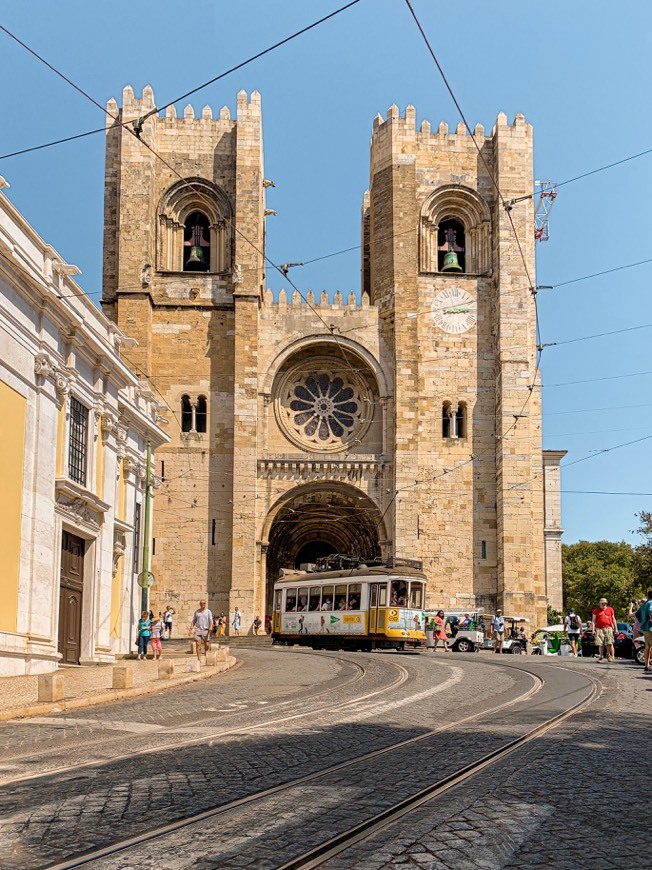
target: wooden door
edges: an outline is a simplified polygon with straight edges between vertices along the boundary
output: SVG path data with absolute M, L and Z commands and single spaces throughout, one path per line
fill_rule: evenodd
M 59 651 L 62 655 L 62 663 L 79 664 L 81 648 L 82 603 L 85 541 L 82 539 L 63 530 L 62 539 L 60 585 L 59 628 Z

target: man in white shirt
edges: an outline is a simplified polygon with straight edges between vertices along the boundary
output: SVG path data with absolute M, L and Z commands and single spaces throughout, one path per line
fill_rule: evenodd
M 189 634 L 194 635 L 196 646 L 197 659 L 201 664 L 201 644 L 204 643 L 206 654 L 210 649 L 210 631 L 213 621 L 213 616 L 211 611 L 206 606 L 206 600 L 200 600 L 199 607 L 194 614 L 192 620 Z
M 505 629 L 505 621 L 501 609 L 497 609 L 495 614 L 491 620 L 491 626 L 494 639 L 494 653 L 502 653 L 502 649 Z

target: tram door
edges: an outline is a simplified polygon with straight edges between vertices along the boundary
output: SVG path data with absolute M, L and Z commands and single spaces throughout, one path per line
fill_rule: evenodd
M 369 632 L 374 633 L 383 632 L 385 627 L 384 624 L 387 590 L 386 584 L 372 583 L 370 587 L 369 622 Z

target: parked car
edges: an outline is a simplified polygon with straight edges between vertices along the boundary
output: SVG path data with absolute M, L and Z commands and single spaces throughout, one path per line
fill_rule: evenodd
M 643 637 L 640 636 L 632 641 L 632 648 L 634 661 L 638 664 L 642 666 L 644 665 L 644 656 L 645 642 Z

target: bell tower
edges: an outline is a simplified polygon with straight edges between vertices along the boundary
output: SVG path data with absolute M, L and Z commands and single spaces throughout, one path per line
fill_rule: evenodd
M 148 85 L 137 99 L 131 87 L 124 88 L 121 107 L 109 100 L 106 153 L 103 309 L 137 345 L 124 349 L 123 360 L 149 380 L 160 402 L 160 415 L 169 421 L 170 444 L 156 455 L 156 472 L 162 479 L 155 511 L 152 600 L 157 607 L 172 603 L 182 621 L 193 612 L 200 597 L 207 597 L 212 610 L 252 610 L 251 589 L 243 584 L 253 573 L 255 531 L 247 488 L 256 477 L 256 465 L 258 313 L 264 285 L 264 197 L 261 102 L 259 93 L 238 93 L 236 118 L 224 106 L 216 119 L 207 105 L 197 118 L 189 105 L 180 118 L 170 106 L 162 117 L 155 107 L 154 93 Z M 131 133 L 133 122 L 142 118 L 138 138 Z
M 480 151 L 461 123 L 453 133 L 443 122 L 435 132 L 425 120 L 417 130 L 415 108 L 408 106 L 403 117 L 393 105 L 385 118 L 375 118 L 371 146 L 371 180 L 363 211 L 363 289 L 379 308 L 381 331 L 393 359 L 395 394 L 393 422 L 395 499 L 392 507 L 395 555 L 420 558 L 429 577 L 429 606 L 457 609 L 480 606 L 526 615 L 542 625 L 546 612 L 540 386 L 536 358 L 536 314 L 531 282 L 534 278 L 534 233 L 531 194 L 533 182 L 532 128 L 519 113 L 511 125 L 502 113 L 488 136 L 479 124 L 473 133 Z M 524 198 L 508 215 L 497 193 L 496 184 L 505 199 Z

